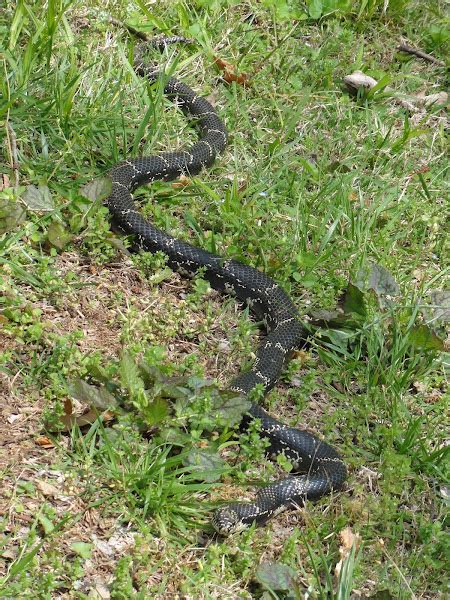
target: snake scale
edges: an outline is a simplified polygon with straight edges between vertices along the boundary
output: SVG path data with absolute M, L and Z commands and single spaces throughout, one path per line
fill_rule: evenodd
M 133 202 L 132 193 L 139 185 L 157 180 L 172 180 L 183 174 L 193 176 L 213 163 L 217 155 L 223 151 L 227 142 L 227 132 L 224 124 L 210 103 L 176 78 L 164 78 L 164 93 L 181 107 L 184 113 L 195 118 L 200 135 L 198 141 L 185 150 L 125 160 L 111 168 L 112 191 L 106 202 L 115 224 L 127 234 L 134 234 L 138 247 L 151 252 L 162 251 L 168 256 L 168 266 L 184 275 L 193 275 L 200 269 L 213 288 L 232 295 L 249 306 L 256 318 L 264 322 L 267 333 L 257 351 L 256 358 L 251 369 L 238 375 L 230 384 L 230 389 L 247 396 L 257 384 L 262 384 L 265 394 L 275 385 L 287 361 L 306 335 L 292 300 L 276 282 L 258 270 L 234 260 L 221 257 L 177 239 L 156 228 L 141 215 Z M 232 502 L 217 509 L 213 516 L 213 525 L 220 534 L 225 535 L 241 530 L 254 522 L 260 524 L 287 507 L 300 504 L 306 499 L 315 499 L 340 487 L 346 478 L 346 467 L 336 451 L 329 445 L 307 431 L 289 427 L 274 419 L 254 402 L 240 427 L 245 428 L 253 418 L 260 420 L 260 435 L 268 439 L 268 456 L 274 457 L 283 452 L 292 464 L 294 474 L 259 489 L 253 502 Z M 134 65 L 137 73 L 152 82 L 161 75 L 140 61 Z

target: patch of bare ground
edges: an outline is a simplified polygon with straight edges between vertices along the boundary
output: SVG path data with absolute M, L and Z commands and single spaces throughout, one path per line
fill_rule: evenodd
M 154 286 L 139 271 L 130 260 L 126 260 L 104 267 L 95 267 L 85 263 L 75 254 L 65 254 L 60 257 L 60 267 L 62 275 L 72 270 L 79 278 L 83 287 L 72 294 L 62 310 L 44 302 L 41 306 L 54 325 L 60 332 L 83 331 L 83 337 L 78 344 L 83 352 L 97 351 L 117 357 L 135 335 L 148 341 L 148 345 L 159 344 L 167 349 L 169 361 L 178 364 L 185 355 L 194 354 L 208 377 L 216 378 L 223 383 L 237 369 L 229 340 L 236 336 L 239 307 L 233 303 L 225 303 L 218 293 L 211 290 L 207 298 L 211 305 L 206 328 L 204 306 L 193 306 L 186 300 L 191 290 L 191 282 L 174 273 L 170 278 Z

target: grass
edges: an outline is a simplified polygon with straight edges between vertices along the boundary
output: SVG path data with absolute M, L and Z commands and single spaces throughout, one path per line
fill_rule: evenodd
M 157 3 L 35 2 L 24 0 L 0 8 L 0 112 L 3 186 L 0 192 L 0 395 L 4 423 L 0 429 L 2 456 L 0 587 L 2 597 L 133 598 L 437 598 L 445 596 L 448 455 L 445 450 L 448 365 L 445 325 L 447 167 L 444 108 L 436 105 L 409 114 L 395 100 L 398 95 L 432 94 L 444 88 L 444 68 L 394 51 L 401 37 L 444 61 L 448 32 L 443 3 L 365 0 L 241 3 L 225 0 Z M 344 491 L 278 517 L 267 526 L 223 540 L 212 535 L 208 510 L 228 498 L 249 497 L 252 487 L 290 469 L 286 461 L 266 462 L 256 427 L 235 441 L 232 430 L 245 406 L 219 389 L 249 360 L 257 342 L 257 327 L 234 302 L 211 291 L 200 275 L 189 283 L 167 269 L 163 255 L 128 255 L 128 241 L 110 231 L 101 177 L 120 158 L 182 147 L 196 139 L 194 129 L 160 91 L 135 75 L 131 66 L 134 40 L 107 20 L 110 13 L 148 34 L 175 33 L 195 38 L 196 46 L 171 47 L 163 57 L 154 49 L 148 53 L 216 104 L 230 131 L 229 146 L 213 167 L 181 187 L 162 182 L 137 191 L 143 212 L 158 226 L 211 251 L 243 261 L 269 273 L 290 292 L 301 313 L 310 315 L 311 338 L 265 402 L 271 412 L 292 425 L 310 428 L 339 449 L 351 471 Z M 342 77 L 358 69 L 389 85 L 365 97 L 352 98 L 341 88 Z M 247 75 L 248 85 L 226 84 L 214 61 L 217 56 Z M 104 421 L 85 415 L 84 426 L 79 416 L 87 406 L 102 411 Z

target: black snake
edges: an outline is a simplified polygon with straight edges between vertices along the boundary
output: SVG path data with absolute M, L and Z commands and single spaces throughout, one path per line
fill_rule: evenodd
M 275 385 L 286 362 L 305 336 L 305 330 L 298 318 L 297 310 L 289 297 L 277 283 L 260 271 L 239 262 L 218 256 L 177 239 L 158 229 L 143 218 L 133 202 L 132 193 L 139 185 L 157 180 L 172 180 L 183 174 L 196 175 L 202 168 L 212 165 L 216 156 L 224 150 L 227 140 L 226 128 L 213 107 L 205 98 L 197 96 L 190 87 L 172 77 L 165 80 L 164 90 L 166 95 L 177 102 L 184 112 L 196 118 L 201 137 L 188 149 L 177 152 L 166 152 L 158 155 L 125 160 L 111 168 L 112 192 L 106 202 L 116 224 L 128 234 L 134 234 L 140 248 L 151 252 L 162 251 L 168 256 L 168 266 L 185 275 L 194 275 L 199 269 L 214 288 L 234 296 L 248 304 L 254 315 L 265 323 L 267 334 L 257 351 L 257 355 L 251 370 L 238 375 L 230 385 L 230 389 L 246 396 L 257 384 L 262 384 L 265 394 Z M 293 465 L 293 472 L 303 474 L 286 477 L 258 490 L 254 502 L 236 502 L 221 507 L 214 513 L 213 524 L 218 532 L 225 535 L 243 528 L 254 522 L 262 523 L 288 506 L 300 504 L 307 498 L 315 499 L 340 487 L 346 478 L 346 468 L 338 454 L 332 447 L 307 431 L 291 428 L 271 417 L 257 404 L 252 405 L 242 424 L 243 428 L 253 419 L 260 419 L 260 434 L 269 440 L 268 454 L 272 457 L 282 452 Z M 154 82 L 160 74 L 138 61 L 135 66 L 137 73 Z

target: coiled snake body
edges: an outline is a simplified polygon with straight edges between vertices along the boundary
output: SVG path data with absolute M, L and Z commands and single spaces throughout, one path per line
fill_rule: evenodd
M 111 168 L 112 192 L 106 202 L 116 224 L 127 233 L 136 235 L 138 246 L 147 251 L 162 251 L 167 255 L 169 266 L 183 274 L 195 274 L 199 269 L 214 288 L 232 295 L 247 303 L 257 318 L 263 320 L 267 329 L 267 334 L 257 351 L 257 357 L 250 371 L 239 374 L 230 385 L 230 389 L 246 396 L 258 384 L 262 384 L 266 393 L 274 386 L 286 362 L 300 343 L 305 334 L 293 302 L 277 283 L 260 271 L 236 261 L 223 258 L 172 237 L 146 221 L 134 205 L 132 193 L 139 185 L 159 179 L 172 180 L 183 174 L 193 175 L 213 163 L 217 154 L 222 152 L 227 142 L 226 128 L 214 109 L 206 99 L 198 96 L 188 86 L 174 78 L 168 78 L 163 89 L 169 97 L 176 100 L 184 112 L 196 118 L 200 136 L 199 140 L 186 150 L 126 160 Z M 283 452 L 294 466 L 293 472 L 303 474 L 287 477 L 260 489 L 253 502 L 235 502 L 218 509 L 213 515 L 213 524 L 218 532 L 225 535 L 241 529 L 255 522 L 259 524 L 288 506 L 299 504 L 307 498 L 315 499 L 341 486 L 346 477 L 346 468 L 336 451 L 329 445 L 307 431 L 291 428 L 270 417 L 258 404 L 253 404 L 243 422 L 244 428 L 251 419 L 260 419 L 260 434 L 269 440 L 268 453 L 273 456 Z M 158 77 L 158 73 L 139 63 L 135 67 L 137 72 L 154 82 Z

